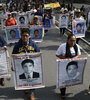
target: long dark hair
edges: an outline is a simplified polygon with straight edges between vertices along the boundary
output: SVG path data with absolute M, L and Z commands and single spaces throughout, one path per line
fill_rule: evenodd
M 72 58 L 73 57 L 70 51 L 70 47 L 68 43 L 68 41 L 66 44 L 66 52 L 65 57 L 68 58 Z M 75 57 L 77 54 L 78 49 L 76 44 L 73 46 L 75 51 Z M 70 34 L 67 39 L 67 41 L 71 38 L 71 37 L 76 36 L 74 34 Z

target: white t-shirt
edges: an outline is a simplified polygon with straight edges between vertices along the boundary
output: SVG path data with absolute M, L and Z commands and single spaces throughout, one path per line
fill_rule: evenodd
M 64 43 L 60 45 L 56 53 L 56 55 L 60 55 L 65 56 L 66 52 L 66 43 Z M 73 46 L 71 49 L 70 47 L 70 51 L 73 57 L 74 55 L 75 57 L 75 50 Z M 77 51 L 77 55 L 81 55 L 81 53 L 78 45 L 76 43 L 78 50 Z

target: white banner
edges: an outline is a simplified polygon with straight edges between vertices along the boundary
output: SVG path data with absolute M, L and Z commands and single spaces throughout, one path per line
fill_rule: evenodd
M 70 86 L 79 84 L 83 83 L 83 78 L 84 70 L 87 59 L 88 58 L 79 58 L 75 59 L 58 59 L 57 62 L 57 88 L 60 88 Z
M 14 55 L 12 55 L 12 60 L 13 68 L 15 71 L 13 73 L 14 77 L 15 89 L 18 90 L 28 89 L 39 88 L 44 87 L 43 79 L 43 75 L 42 60 L 42 54 L 40 53 L 33 53 L 29 54 L 30 53 L 26 54 Z
M 3 77 L 9 76 L 9 71 L 8 64 L 9 62 L 8 61 L 7 52 L 4 50 L 0 50 L 0 78 L 5 78 Z

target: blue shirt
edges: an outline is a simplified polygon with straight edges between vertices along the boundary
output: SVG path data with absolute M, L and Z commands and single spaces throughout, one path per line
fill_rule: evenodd
M 25 52 L 29 53 L 40 52 L 40 50 L 38 46 L 35 42 L 30 39 L 29 38 L 29 43 L 28 44 L 24 44 L 22 43 L 22 39 L 20 39 L 16 44 L 13 49 L 12 55 L 13 54 L 14 54 L 27 53 Z

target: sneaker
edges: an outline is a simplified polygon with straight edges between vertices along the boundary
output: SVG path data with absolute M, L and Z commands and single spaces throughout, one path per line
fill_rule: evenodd
M 61 97 L 61 99 L 65 99 L 67 97 L 64 95 L 60 95 Z

